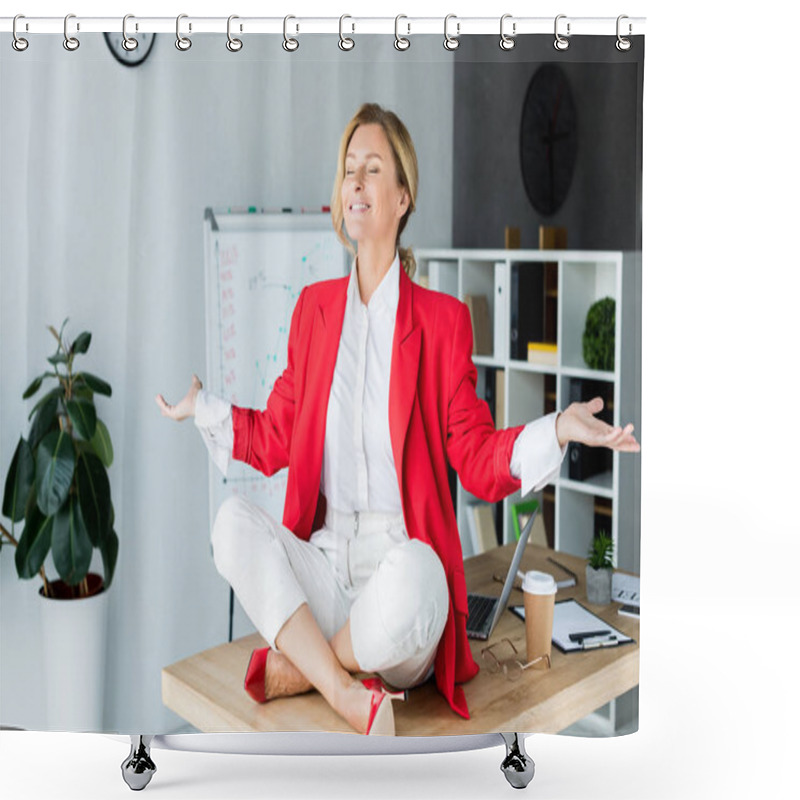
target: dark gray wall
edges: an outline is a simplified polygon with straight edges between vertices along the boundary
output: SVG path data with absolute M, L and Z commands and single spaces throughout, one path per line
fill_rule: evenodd
M 539 224 L 566 226 L 569 249 L 614 250 L 641 250 L 641 107 L 643 52 L 642 36 L 634 38 L 634 45 L 628 53 L 619 53 L 610 37 L 581 37 L 573 40 L 567 53 L 556 53 L 551 36 L 525 36 L 507 53 L 500 50 L 497 37 L 464 37 L 458 50 L 454 78 L 453 247 L 504 247 L 504 228 L 508 225 L 520 227 L 522 248 L 537 248 Z M 579 120 L 577 159 L 569 192 L 563 205 L 552 216 L 542 216 L 529 201 L 523 184 L 520 160 L 520 126 L 523 102 L 532 77 L 544 62 L 556 62 L 568 77 Z

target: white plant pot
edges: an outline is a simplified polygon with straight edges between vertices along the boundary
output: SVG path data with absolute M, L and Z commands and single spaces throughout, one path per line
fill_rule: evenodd
M 98 732 L 103 730 L 103 707 L 105 676 L 108 593 L 104 590 L 98 594 L 83 599 L 50 599 L 40 593 L 41 625 L 43 644 L 44 670 L 48 729 L 52 731 L 87 731 Z

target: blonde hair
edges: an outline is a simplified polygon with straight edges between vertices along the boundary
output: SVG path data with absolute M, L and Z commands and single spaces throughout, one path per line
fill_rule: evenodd
M 409 206 L 399 223 L 396 242 L 401 264 L 410 279 L 414 277 L 416 262 L 411 248 L 399 247 L 400 236 L 406 225 L 408 218 L 414 210 L 418 185 L 418 168 L 416 155 L 413 143 L 408 131 L 396 114 L 374 103 L 365 103 L 359 109 L 347 125 L 342 136 L 339 149 L 337 168 L 331 201 L 331 211 L 332 223 L 337 236 L 344 246 L 355 256 L 355 249 L 344 232 L 344 211 L 341 196 L 341 189 L 345 173 L 345 159 L 350 141 L 357 127 L 364 124 L 379 124 L 385 133 L 393 153 L 399 185 L 408 190 Z

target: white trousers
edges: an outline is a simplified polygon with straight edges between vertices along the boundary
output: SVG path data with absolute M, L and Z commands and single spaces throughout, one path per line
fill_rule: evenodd
M 327 641 L 349 621 L 353 653 L 361 671 L 378 673 L 386 682 L 398 688 L 409 688 L 426 680 L 432 674 L 435 655 L 450 610 L 446 578 L 441 561 L 430 546 L 407 536 L 402 516 L 362 512 L 356 515 L 327 510 L 324 527 L 313 534 L 309 542 L 301 540 L 263 509 L 244 498 L 233 496 L 222 503 L 212 528 L 212 544 L 216 568 L 230 584 L 246 613 L 271 648 L 282 626 L 302 604 L 306 602 Z

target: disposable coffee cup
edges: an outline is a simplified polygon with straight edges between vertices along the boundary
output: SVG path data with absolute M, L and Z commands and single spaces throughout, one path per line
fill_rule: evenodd
M 557 587 L 555 579 L 549 574 L 536 571 L 527 571 L 524 576 L 522 587 L 524 599 L 527 651 L 527 659 L 529 663 L 540 658 L 539 662 L 531 666 L 535 669 L 548 669 L 551 651 L 554 606 Z M 547 655 L 546 659 L 541 657 Z

